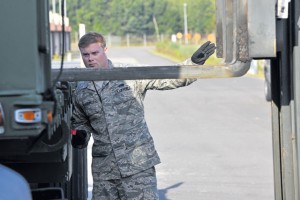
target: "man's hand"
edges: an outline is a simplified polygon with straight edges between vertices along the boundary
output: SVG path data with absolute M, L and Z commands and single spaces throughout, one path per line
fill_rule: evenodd
M 215 44 L 210 42 L 211 41 L 208 41 L 202 45 L 192 56 L 191 58 L 192 62 L 196 64 L 203 65 L 208 58 L 214 53 L 216 48 Z
M 72 136 L 71 143 L 74 148 L 80 148 L 78 149 L 86 148 L 88 144 L 89 140 L 89 137 L 87 133 L 85 132 L 87 131 L 81 130 L 72 130 Z

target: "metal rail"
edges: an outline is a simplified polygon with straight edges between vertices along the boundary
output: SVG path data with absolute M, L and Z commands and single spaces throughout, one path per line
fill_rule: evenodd
M 122 80 L 145 79 L 170 79 L 193 78 L 223 78 L 236 77 L 243 76 L 249 69 L 250 65 L 250 61 L 245 62 L 238 61 L 232 64 L 221 64 L 216 66 L 202 65 L 193 65 L 171 66 L 158 66 L 136 67 L 127 67 L 108 69 L 98 69 L 76 68 L 72 68 L 64 69 L 59 80 L 62 81 L 69 81 L 92 80 Z M 52 69 L 52 77 L 56 77 L 59 73 L 59 69 Z

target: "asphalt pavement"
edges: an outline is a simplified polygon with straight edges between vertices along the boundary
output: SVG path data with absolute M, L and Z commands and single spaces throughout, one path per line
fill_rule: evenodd
M 161 200 L 196 200 L 200 199 L 211 200 L 251 200 L 255 199 L 269 200 L 274 199 L 273 188 L 272 145 L 270 104 L 264 100 L 262 80 L 246 77 L 240 78 L 199 80 L 190 86 L 170 91 L 159 92 L 151 90 L 145 100 L 146 118 L 162 161 L 157 167 L 158 181 Z

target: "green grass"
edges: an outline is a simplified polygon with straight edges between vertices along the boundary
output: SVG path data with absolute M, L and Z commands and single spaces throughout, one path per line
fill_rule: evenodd
M 186 60 L 186 59 L 191 57 L 193 54 L 201 45 L 197 46 L 198 45 L 181 45 L 176 43 L 168 42 L 160 42 L 156 44 L 156 53 L 157 53 L 174 61 L 179 62 Z M 222 59 L 219 58 L 218 59 L 214 53 L 205 63 L 209 65 L 216 64 L 220 63 Z

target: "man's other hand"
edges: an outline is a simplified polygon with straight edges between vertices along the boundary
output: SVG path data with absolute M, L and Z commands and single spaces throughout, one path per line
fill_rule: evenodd
M 196 64 L 203 65 L 208 58 L 214 53 L 216 48 L 215 44 L 210 42 L 211 41 L 208 41 L 202 45 L 192 56 L 191 58 L 192 62 Z

